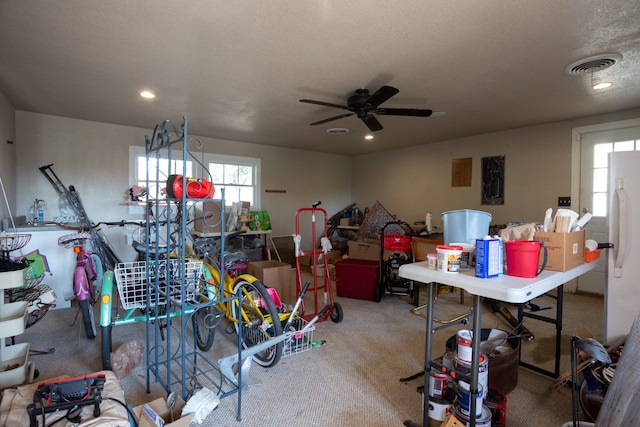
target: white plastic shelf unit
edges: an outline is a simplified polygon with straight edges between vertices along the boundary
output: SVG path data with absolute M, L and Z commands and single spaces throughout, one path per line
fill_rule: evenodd
M 15 336 L 24 333 L 26 326 L 26 321 L 28 302 L 22 301 L 11 303 L 5 303 L 4 295 L 0 295 L 0 389 L 2 389 L 23 383 L 29 377 L 29 369 L 31 365 L 28 361 L 29 349 L 29 343 L 22 343 L 6 346 L 6 338 Z M 19 287 L 24 284 L 24 275 L 23 270 L 0 272 L 0 288 L 4 294 L 4 289 L 9 289 Z
M 161 384 L 166 391 L 179 393 L 185 401 L 191 393 L 197 389 L 204 387 L 217 391 L 219 399 L 236 394 L 238 399 L 238 418 L 240 418 L 242 387 L 238 387 L 225 380 L 217 363 L 210 361 L 205 353 L 198 348 L 192 337 L 192 317 L 196 310 L 207 305 L 216 305 L 222 302 L 230 303 L 238 297 L 223 297 L 223 292 L 218 292 L 218 300 L 192 301 L 186 294 L 184 268 L 176 268 L 181 295 L 166 297 L 166 331 L 159 330 L 161 322 L 147 321 L 146 342 L 148 351 L 147 358 L 147 387 L 151 377 Z M 183 125 L 177 126 L 169 120 L 156 126 L 152 136 L 146 136 L 145 143 L 147 162 L 147 188 L 151 189 L 149 197 L 156 200 L 164 199 L 163 203 L 154 203 L 147 214 L 148 230 L 154 230 L 148 241 L 155 242 L 171 242 L 180 263 L 188 262 L 185 252 L 185 245 L 190 243 L 187 225 L 187 210 L 193 203 L 210 199 L 196 199 L 187 197 L 188 190 L 186 184 L 180 197 L 168 198 L 157 181 L 159 176 L 165 179 L 172 175 L 191 176 L 186 164 L 194 163 L 205 175 L 209 170 L 190 153 L 190 144 L 199 144 L 198 139 L 189 140 L 187 117 L 183 117 Z M 152 294 L 158 296 L 167 295 L 166 286 L 150 275 L 148 269 L 146 281 L 153 289 Z M 147 243 L 147 265 L 168 262 L 161 258 L 156 245 Z M 156 175 L 154 166 L 166 161 L 166 169 Z M 147 307 L 146 313 L 151 313 L 160 305 L 151 301 L 152 307 Z M 171 313 L 180 313 L 172 322 Z M 237 352 L 241 354 L 241 343 L 239 339 Z M 224 207 L 224 191 L 221 190 L 221 199 Z M 224 223 L 224 212 L 220 220 Z

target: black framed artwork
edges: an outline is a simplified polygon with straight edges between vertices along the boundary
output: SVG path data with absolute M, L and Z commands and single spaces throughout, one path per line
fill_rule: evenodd
M 482 198 L 481 203 L 484 205 L 504 205 L 504 199 L 505 167 L 505 155 L 500 156 L 488 157 L 482 158 Z

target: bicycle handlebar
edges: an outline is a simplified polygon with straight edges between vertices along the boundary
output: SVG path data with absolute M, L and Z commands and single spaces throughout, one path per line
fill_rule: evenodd
M 99 222 L 90 226 L 86 226 L 82 224 L 62 223 L 54 221 L 46 221 L 42 223 L 47 224 L 51 224 L 56 225 L 62 228 L 73 230 L 80 232 L 84 232 L 93 229 L 97 228 L 101 225 L 114 226 L 118 226 L 122 227 L 128 225 L 135 225 L 141 227 L 145 227 L 145 222 L 141 222 L 129 221 L 121 220 L 123 221 L 111 222 Z

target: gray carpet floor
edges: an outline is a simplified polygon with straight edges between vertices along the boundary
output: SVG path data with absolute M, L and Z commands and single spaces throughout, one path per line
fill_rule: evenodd
M 260 383 L 243 391 L 240 401 L 236 393 L 224 398 L 203 422 L 203 426 L 287 426 L 294 425 L 317 426 L 399 426 L 408 419 L 422 423 L 422 395 L 415 390 L 424 383 L 424 378 L 407 381 L 399 380 L 421 371 L 424 365 L 425 319 L 410 312 L 412 306 L 407 298 L 386 295 L 380 303 L 334 296 L 344 309 L 344 320 L 338 324 L 328 321 L 317 323 L 312 340 L 325 343 L 282 359 L 276 366 L 266 369 L 254 364 L 250 368 L 251 377 Z M 49 310 L 45 317 L 16 338 L 16 342 L 30 342 L 32 350 L 41 351 L 30 356 L 40 374 L 36 381 L 63 375 L 82 375 L 101 370 L 100 337 L 90 342 L 83 335 L 79 321 L 72 325 L 77 310 L 72 309 Z M 517 387 L 507 395 L 506 426 L 560 426 L 571 419 L 571 395 L 569 386 L 558 386 L 557 380 L 520 366 Z M 569 372 L 569 338 L 575 329 L 586 326 L 596 339 L 602 339 L 603 298 L 565 293 L 562 339 L 561 372 Z M 534 340 L 521 342 L 523 360 L 549 370 L 553 370 L 555 329 L 553 325 L 527 318 L 525 325 L 536 335 Z M 146 364 L 141 363 L 120 381 L 128 403 L 136 405 L 167 395 L 162 386 L 151 377 L 148 393 Z M 457 294 L 440 295 L 434 316 L 444 319 L 467 311 L 470 297 L 461 305 Z M 121 325 L 113 330 L 114 348 L 133 339 L 145 344 L 144 324 Z M 227 333 L 220 327 L 214 345 L 207 357 L 214 361 L 234 353 L 235 335 Z M 464 326 L 457 325 L 435 332 L 432 358 L 444 355 L 446 341 Z M 482 328 L 509 329 L 504 319 L 484 304 Z M 555 298 L 542 297 L 533 301 L 540 307 L 553 307 L 539 314 L 554 314 Z M 509 307 L 513 314 L 517 313 L 515 307 Z

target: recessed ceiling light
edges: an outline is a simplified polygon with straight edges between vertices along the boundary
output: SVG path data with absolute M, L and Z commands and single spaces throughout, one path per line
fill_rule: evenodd
M 374 136 L 372 135 L 366 135 L 365 138 L 365 140 L 373 140 L 374 138 Z
M 596 84 L 595 83 L 592 87 L 596 90 L 600 90 L 608 88 L 612 86 L 612 83 L 610 82 L 601 82 Z
M 325 131 L 328 133 L 334 135 L 340 135 L 345 134 L 349 132 L 349 129 L 343 128 L 330 128 Z
M 142 91 L 140 94 L 142 97 L 147 99 L 151 99 L 155 98 L 155 94 L 149 91 Z

